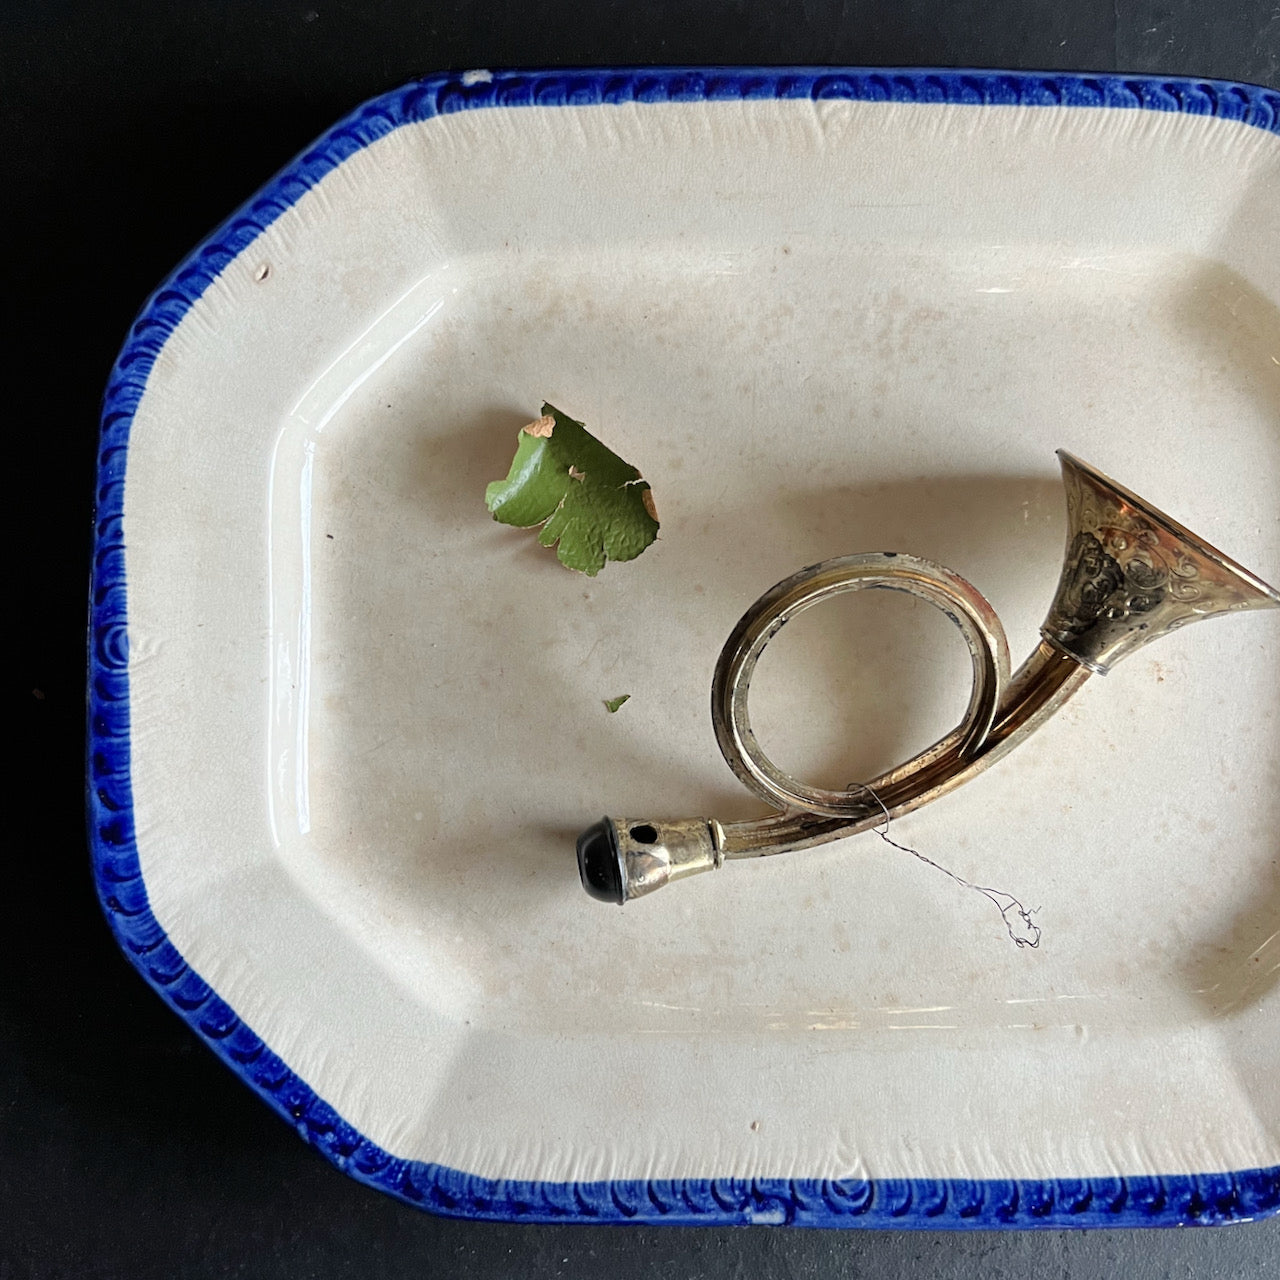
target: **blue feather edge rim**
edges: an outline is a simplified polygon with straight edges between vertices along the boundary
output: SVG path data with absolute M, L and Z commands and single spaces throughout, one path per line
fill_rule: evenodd
M 132 805 L 123 496 L 131 425 L 156 359 L 182 318 L 218 275 L 291 205 L 350 156 L 399 127 L 464 110 L 503 107 L 820 98 L 957 104 L 1128 108 L 1215 116 L 1280 134 L 1280 92 L 1229 82 L 1152 77 L 933 70 L 821 69 L 628 69 L 446 74 L 423 79 L 366 103 L 321 138 L 201 244 L 149 298 L 128 336 L 105 391 L 99 450 L 90 610 L 87 769 L 87 815 L 96 886 L 109 924 L 127 956 L 162 997 L 237 1074 L 333 1164 L 361 1182 L 438 1214 L 498 1221 L 845 1226 L 978 1229 L 1044 1227 L 1172 1226 L 1246 1221 L 1280 1211 L 1280 1166 L 1209 1174 L 1042 1180 L 788 1179 L 708 1179 L 558 1183 L 486 1179 L 440 1165 L 395 1157 L 361 1134 L 289 1068 L 184 960 L 151 911 L 139 861 Z

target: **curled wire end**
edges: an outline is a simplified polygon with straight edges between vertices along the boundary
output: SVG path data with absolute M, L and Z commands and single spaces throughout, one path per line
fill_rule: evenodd
M 872 829 L 885 843 L 912 856 L 946 875 L 961 886 L 983 895 L 997 907 L 1011 940 L 1019 948 L 1038 948 L 1043 933 L 1031 918 L 1039 908 L 1028 910 L 1018 899 L 1002 891 L 972 883 L 915 849 L 891 838 L 888 834 L 890 814 L 882 799 L 869 785 L 857 782 L 846 784 L 845 791 L 859 790 L 870 796 L 879 807 L 883 815 L 883 822 Z

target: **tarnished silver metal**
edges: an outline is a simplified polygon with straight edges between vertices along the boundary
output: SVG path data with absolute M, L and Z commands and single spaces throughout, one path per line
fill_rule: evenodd
M 984 597 L 962 578 L 938 564 L 901 553 L 888 552 L 845 556 L 804 568 L 765 593 L 738 623 L 722 650 L 712 681 L 712 722 L 722 754 L 740 780 L 764 800 L 782 809 L 793 809 L 836 819 L 862 813 L 869 797 L 811 787 L 780 771 L 764 753 L 751 728 L 748 707 L 749 682 L 764 648 L 793 617 L 836 595 L 862 589 L 894 590 L 920 597 L 943 611 L 962 632 L 971 656 L 973 680 L 969 705 L 961 724 L 929 752 L 952 752 L 963 758 L 975 753 L 990 733 L 1001 693 L 1009 680 L 1008 644 L 1000 621 Z
M 1067 497 L 1070 537 L 1059 589 L 1041 632 L 1049 642 L 1099 675 L 1144 644 L 1201 617 L 1272 605 L 1276 594 L 1271 587 L 1136 495 L 1064 451 L 1059 451 Z
M 613 819 L 620 862 L 628 898 L 645 895 L 674 880 L 703 871 L 719 868 L 723 860 L 718 838 L 718 824 L 714 820 L 698 819 L 657 822 L 642 820 Z
M 753 821 L 724 823 L 704 818 L 675 821 L 604 819 L 580 836 L 577 852 L 584 885 L 593 896 L 620 903 L 650 892 L 674 879 L 721 866 L 724 860 L 794 851 L 865 831 L 940 797 L 994 763 L 1054 714 L 1085 682 L 1151 641 L 1195 620 L 1243 610 L 1280 607 L 1280 593 L 1127 489 L 1063 451 L 1059 451 L 1068 506 L 1067 546 L 1059 584 L 1041 631 L 1042 641 L 1011 678 L 1004 630 L 987 600 L 959 575 L 930 561 L 892 552 L 844 556 L 807 567 L 772 587 L 751 606 L 725 642 L 712 680 L 712 719 L 720 750 L 738 779 L 778 811 Z M 763 649 L 793 617 L 834 595 L 861 589 L 905 591 L 940 608 L 961 630 L 971 654 L 974 683 L 965 716 L 951 732 L 910 760 L 845 792 L 811 787 L 783 772 L 765 754 L 751 729 L 747 702 L 751 678 Z

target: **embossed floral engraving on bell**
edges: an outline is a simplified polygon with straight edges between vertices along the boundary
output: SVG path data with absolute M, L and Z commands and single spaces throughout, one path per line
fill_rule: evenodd
M 1100 675 L 1141 645 L 1192 621 L 1228 612 L 1274 606 L 1280 599 L 1272 588 L 1153 506 L 1065 451 L 1059 451 L 1068 506 L 1068 547 L 1057 592 L 1041 633 L 1049 642 Z

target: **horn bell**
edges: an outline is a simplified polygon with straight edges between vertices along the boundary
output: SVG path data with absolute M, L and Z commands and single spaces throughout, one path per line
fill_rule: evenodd
M 1196 620 L 1244 610 L 1280 607 L 1280 592 L 1126 488 L 1062 449 L 1058 451 L 1068 503 L 1068 540 L 1061 577 L 1041 634 L 1049 644 L 1099 675 L 1146 644 Z

